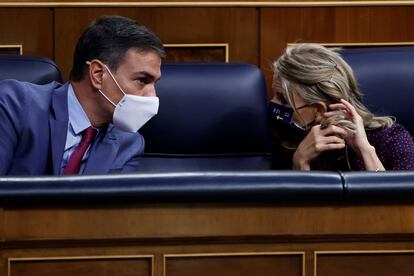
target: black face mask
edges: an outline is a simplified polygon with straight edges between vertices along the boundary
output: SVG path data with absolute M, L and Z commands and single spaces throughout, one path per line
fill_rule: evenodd
M 296 146 L 302 141 L 307 134 L 307 130 L 296 125 L 292 120 L 294 110 L 291 108 L 271 102 L 269 102 L 268 107 L 268 113 L 271 125 L 276 135 L 283 141 Z

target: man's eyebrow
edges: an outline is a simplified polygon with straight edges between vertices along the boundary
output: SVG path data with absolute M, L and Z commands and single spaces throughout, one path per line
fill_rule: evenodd
M 143 75 L 148 78 L 152 80 L 156 80 L 156 81 L 160 79 L 161 78 L 157 78 L 152 74 L 146 71 L 139 71 L 141 72 L 137 72 L 133 75 L 136 77 L 140 77 L 138 76 Z

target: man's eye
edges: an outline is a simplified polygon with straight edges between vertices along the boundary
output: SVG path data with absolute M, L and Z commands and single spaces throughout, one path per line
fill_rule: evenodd
M 150 82 L 149 81 L 148 78 L 144 78 L 146 77 L 143 78 L 139 78 L 137 79 L 138 83 L 142 84 L 146 84 Z

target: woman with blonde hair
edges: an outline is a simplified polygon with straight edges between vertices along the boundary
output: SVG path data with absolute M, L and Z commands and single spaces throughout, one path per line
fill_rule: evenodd
M 285 169 L 289 167 L 298 170 L 364 170 L 373 171 L 414 169 L 414 143 L 408 131 L 398 124 L 393 117 L 385 116 L 376 116 L 365 107 L 352 70 L 336 51 L 328 49 L 318 44 L 305 43 L 289 46 L 281 57 L 273 63 L 273 88 L 274 96 L 269 105 L 269 112 L 275 135 L 277 149 L 274 155 L 275 167 Z

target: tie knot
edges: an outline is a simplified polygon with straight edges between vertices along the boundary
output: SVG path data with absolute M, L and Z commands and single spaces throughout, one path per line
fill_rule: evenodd
M 90 126 L 82 132 L 82 141 L 80 142 L 83 142 L 87 144 L 90 144 L 92 140 L 93 140 L 95 136 L 97 131 L 93 128 Z

